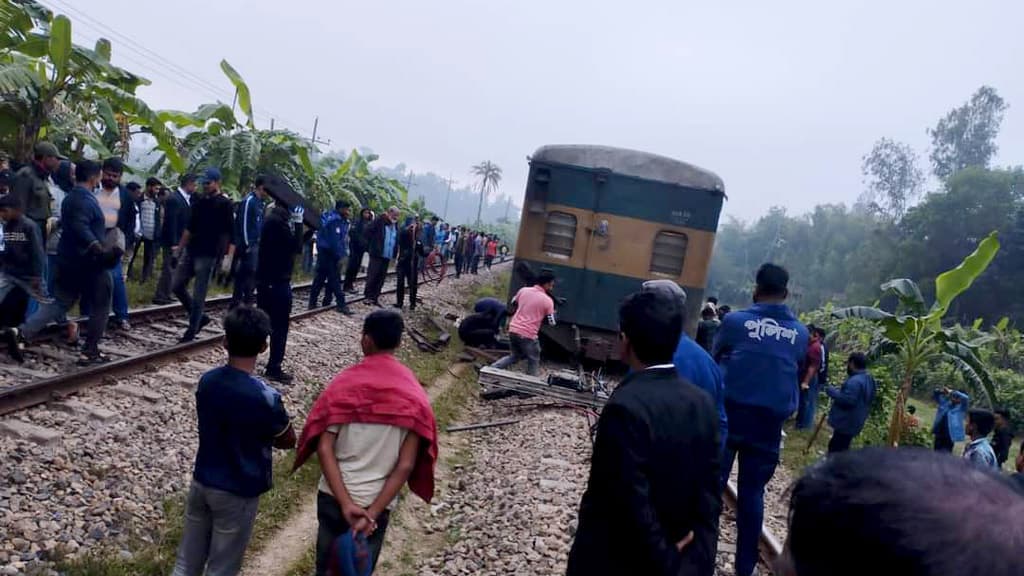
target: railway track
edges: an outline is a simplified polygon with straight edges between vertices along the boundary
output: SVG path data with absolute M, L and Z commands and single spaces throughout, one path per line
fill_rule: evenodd
M 113 358 L 111 362 L 87 367 L 78 367 L 75 363 L 76 351 L 57 343 L 58 338 L 54 336 L 26 349 L 26 362 L 22 365 L 0 362 L 0 381 L 14 381 L 9 385 L 0 387 L 0 416 L 63 397 L 99 381 L 116 379 L 145 370 L 165 360 L 217 345 L 221 340 L 220 322 L 231 299 L 230 295 L 207 299 L 206 311 L 213 321 L 192 342 L 178 343 L 178 339 L 187 327 L 186 313 L 178 304 L 142 308 L 130 311 L 128 320 L 134 325 L 131 332 L 109 331 L 99 349 Z M 333 310 L 333 306 L 304 310 L 311 282 L 295 286 L 296 295 L 294 308 L 302 310 L 291 315 L 292 321 Z M 348 304 L 356 304 L 366 300 L 361 296 L 347 299 Z M 394 293 L 395 287 L 388 287 L 381 294 Z M 394 279 L 394 272 L 388 272 L 388 279 Z M 359 276 L 356 281 L 364 281 L 366 276 Z
M 773 570 L 778 560 L 781 556 L 783 552 L 783 546 L 779 539 L 771 532 L 767 525 L 763 525 L 761 531 L 759 545 L 761 561 L 770 569 Z M 735 514 L 738 506 L 738 499 L 736 485 L 731 481 L 727 483 L 726 488 L 723 494 L 723 501 Z

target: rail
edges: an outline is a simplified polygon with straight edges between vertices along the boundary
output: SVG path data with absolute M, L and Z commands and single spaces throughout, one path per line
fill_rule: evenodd
M 760 536 L 759 547 L 761 560 L 771 568 L 775 566 L 776 562 L 781 556 L 783 552 L 783 546 L 767 527 L 763 525 Z M 736 486 L 729 480 L 724 491 L 724 501 L 733 511 L 738 511 L 738 498 Z

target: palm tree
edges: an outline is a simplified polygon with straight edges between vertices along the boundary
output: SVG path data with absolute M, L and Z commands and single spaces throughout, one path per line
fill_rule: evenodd
M 485 198 L 489 192 L 496 191 L 502 176 L 502 169 L 498 166 L 490 161 L 485 161 L 476 165 L 471 168 L 471 173 L 480 179 L 480 199 L 476 221 L 477 226 L 481 223 L 482 208 Z

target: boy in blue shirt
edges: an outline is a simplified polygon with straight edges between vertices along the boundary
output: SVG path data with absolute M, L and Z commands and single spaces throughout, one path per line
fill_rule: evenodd
M 272 447 L 287 449 L 295 447 L 295 434 L 278 392 L 253 375 L 258 355 L 267 348 L 271 320 L 263 311 L 244 305 L 231 311 L 224 320 L 225 346 L 229 356 L 227 364 L 206 373 L 200 379 L 196 394 L 199 441 L 192 483 L 186 501 L 185 524 L 173 576 L 226 576 L 238 574 L 257 513 L 259 496 L 272 487 Z
M 736 576 L 751 576 L 758 559 L 758 545 L 764 511 L 764 488 L 773 475 L 779 459 L 782 424 L 796 410 L 798 394 L 798 368 L 807 350 L 809 337 L 807 330 L 784 303 L 788 295 L 788 272 L 780 266 L 766 262 L 757 271 L 753 307 L 724 316 L 711 353 L 719 364 L 725 384 L 725 404 L 728 423 L 728 435 L 721 468 L 723 486 L 728 479 L 734 460 L 739 457 Z
M 998 469 L 997 458 L 988 438 L 994 427 L 995 420 L 992 412 L 981 409 L 970 409 L 967 415 L 967 433 L 971 440 L 965 449 L 963 455 L 964 459 L 973 464 L 980 467 L 994 470 Z

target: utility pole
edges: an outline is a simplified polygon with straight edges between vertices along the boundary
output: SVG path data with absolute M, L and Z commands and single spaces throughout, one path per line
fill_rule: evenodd
M 448 180 L 448 184 L 445 202 L 443 216 L 443 220 L 447 222 L 447 216 L 448 208 L 449 204 L 450 194 L 452 190 L 453 178 L 451 173 Z
M 412 170 L 410 170 L 407 180 L 406 186 L 406 190 L 409 191 L 411 190 L 411 186 L 413 179 L 414 174 Z
M 509 221 L 509 212 L 511 204 L 511 196 L 509 196 L 507 202 L 504 218 L 505 222 L 508 223 Z
M 271 118 L 270 121 L 270 131 L 274 131 L 275 122 L 274 118 Z
M 312 160 L 315 160 L 317 148 L 317 144 L 322 144 L 328 146 L 331 144 L 331 140 L 327 139 L 326 141 L 317 139 L 318 123 L 319 118 L 316 116 L 314 121 L 314 125 L 311 139 L 312 151 Z

